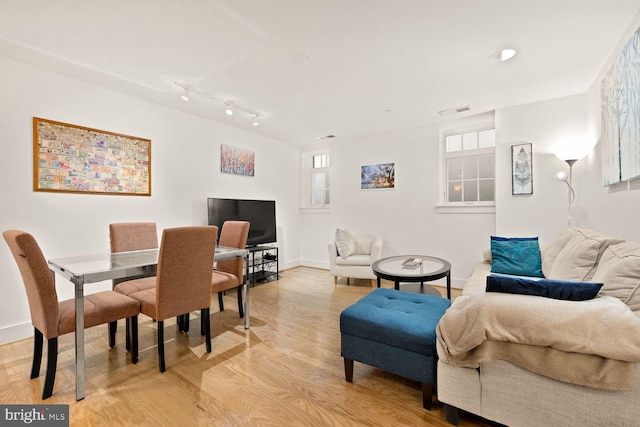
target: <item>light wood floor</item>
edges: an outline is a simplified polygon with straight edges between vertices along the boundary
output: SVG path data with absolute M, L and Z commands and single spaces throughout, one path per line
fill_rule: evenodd
M 431 411 L 422 409 L 420 384 L 356 362 L 353 383 L 346 383 L 340 349 L 339 312 L 372 290 L 367 281 L 358 281 L 349 285 L 341 279 L 336 286 L 328 271 L 301 267 L 282 272 L 280 280 L 251 288 L 251 328 L 245 331 L 238 315 L 235 293 L 225 296 L 225 312 L 218 312 L 217 296 L 212 299 L 212 353 L 206 354 L 199 332 L 199 320 L 195 311 L 191 316 L 191 336 L 178 333 L 173 321 L 165 322 L 165 344 L 167 372 L 158 373 L 155 323 L 145 316 L 139 317 L 140 361 L 132 366 L 124 349 L 124 322 L 119 322 L 116 348 L 109 350 L 106 324 L 86 331 L 86 399 L 75 402 L 75 386 L 73 333 L 60 338 L 57 376 L 53 396 L 44 402 L 50 404 L 69 404 L 71 425 L 127 426 L 132 425 L 161 426 L 447 426 L 441 404 L 435 403 Z M 0 346 L 0 401 L 4 404 L 39 404 L 46 365 L 46 346 L 40 378 L 29 380 L 33 338 Z M 483 422 L 463 414 L 460 426 L 484 426 Z M 391 288 L 391 282 L 382 285 Z

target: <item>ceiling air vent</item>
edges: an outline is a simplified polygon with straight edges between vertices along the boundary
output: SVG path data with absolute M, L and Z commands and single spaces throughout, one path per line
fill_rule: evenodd
M 471 110 L 471 106 L 469 105 L 465 105 L 467 106 L 462 106 L 446 110 L 439 111 L 439 114 L 443 116 L 451 115 L 460 113 L 465 112 Z
M 336 138 L 336 136 L 332 134 L 328 135 L 319 137 L 317 137 L 317 139 L 322 140 L 326 140 Z

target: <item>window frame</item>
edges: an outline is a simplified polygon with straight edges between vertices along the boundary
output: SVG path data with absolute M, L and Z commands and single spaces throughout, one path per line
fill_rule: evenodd
M 494 141 L 494 146 L 490 147 L 478 148 L 470 150 L 462 150 L 451 152 L 447 152 L 447 137 L 454 135 L 460 135 L 473 132 L 479 133 L 483 131 L 491 130 L 495 130 L 495 125 L 487 123 L 478 125 L 447 129 L 440 130 L 439 151 L 440 157 L 439 201 L 436 207 L 437 213 L 495 213 L 495 192 L 496 176 L 495 169 L 496 149 L 497 141 Z M 475 158 L 492 155 L 494 160 L 494 201 L 466 201 L 452 202 L 448 201 L 448 185 L 449 185 L 447 160 L 458 158 Z M 476 178 L 477 182 L 481 178 Z
M 331 182 L 330 178 L 331 174 L 331 152 L 328 150 L 316 150 L 301 153 L 301 190 L 300 211 L 303 213 L 330 213 L 331 205 L 330 195 L 329 198 L 329 203 L 322 205 L 312 205 L 313 198 L 314 182 L 313 180 L 315 175 L 321 173 L 326 173 L 330 184 L 324 189 L 331 195 Z M 329 166 L 318 168 L 313 168 L 314 156 L 327 155 Z

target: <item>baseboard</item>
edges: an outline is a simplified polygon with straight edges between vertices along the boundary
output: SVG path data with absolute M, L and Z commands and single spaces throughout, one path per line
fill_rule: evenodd
M 33 336 L 33 325 L 29 322 L 9 326 L 8 327 L 0 328 L 0 344 L 4 344 L 24 339 L 29 338 Z
M 303 259 L 299 261 L 299 265 L 302 266 L 316 268 L 322 269 L 329 270 L 329 262 L 325 261 Z

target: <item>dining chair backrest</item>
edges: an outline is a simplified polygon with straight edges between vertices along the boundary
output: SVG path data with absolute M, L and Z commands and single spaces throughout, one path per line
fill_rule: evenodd
M 54 338 L 58 336 L 58 326 L 59 310 L 58 299 L 55 287 L 55 279 L 37 242 L 31 234 L 17 230 L 7 230 L 2 234 L 9 247 L 18 266 L 26 290 L 30 311 L 33 326 L 39 330 L 47 338 Z
M 219 245 L 222 246 L 245 249 L 248 237 L 250 226 L 250 222 L 246 221 L 224 221 L 220 235 Z M 234 258 L 234 259 L 217 262 L 216 270 L 235 275 L 242 283 L 243 271 L 243 266 L 244 258 Z
M 130 222 L 128 223 L 113 223 L 109 225 L 110 247 L 112 253 L 148 249 L 158 249 L 158 240 L 156 224 L 152 222 Z
M 162 234 L 162 238 L 158 260 L 156 290 L 156 306 L 157 320 L 162 320 L 198 309 L 210 307 L 211 293 L 211 273 L 213 268 L 215 245 L 218 229 L 214 226 L 195 226 L 165 229 Z

